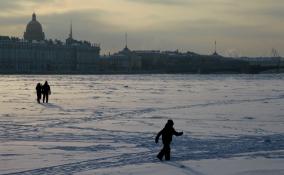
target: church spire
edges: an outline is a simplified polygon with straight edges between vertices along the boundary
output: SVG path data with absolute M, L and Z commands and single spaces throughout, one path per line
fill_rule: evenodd
M 217 52 L 217 41 L 215 39 L 214 46 L 214 51 L 213 55 L 215 56 L 219 56 L 219 54 Z
M 216 47 L 217 43 L 215 39 L 215 46 L 214 53 L 217 53 L 217 45 Z
M 127 44 L 128 46 L 127 39 L 128 39 L 127 36 L 127 31 L 125 34 L 125 48 L 128 48 Z
M 70 29 L 69 38 L 72 39 L 73 39 L 73 35 L 72 26 L 72 22 L 71 20 Z

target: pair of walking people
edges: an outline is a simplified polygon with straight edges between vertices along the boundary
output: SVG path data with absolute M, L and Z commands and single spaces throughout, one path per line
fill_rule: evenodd
M 38 83 L 36 87 L 37 97 L 37 102 L 40 103 L 41 97 L 43 94 L 43 103 L 48 103 L 49 96 L 51 93 L 50 87 L 47 81 L 45 81 L 44 85 L 41 85 L 41 83 Z

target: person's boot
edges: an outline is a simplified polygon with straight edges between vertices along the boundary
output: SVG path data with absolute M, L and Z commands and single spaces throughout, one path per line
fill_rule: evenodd
M 162 149 L 157 156 L 157 158 L 161 161 L 162 161 L 164 153 Z
M 161 161 L 162 161 L 162 157 L 159 153 L 157 156 L 157 158 Z

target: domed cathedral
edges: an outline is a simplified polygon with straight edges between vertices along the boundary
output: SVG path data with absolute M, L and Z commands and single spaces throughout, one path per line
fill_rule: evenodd
M 42 27 L 40 23 L 36 20 L 36 15 L 34 12 L 32 15 L 32 20 L 27 24 L 26 31 L 24 33 L 24 39 L 30 41 L 34 40 L 39 41 L 44 40 L 45 38 L 44 32 L 42 31 Z

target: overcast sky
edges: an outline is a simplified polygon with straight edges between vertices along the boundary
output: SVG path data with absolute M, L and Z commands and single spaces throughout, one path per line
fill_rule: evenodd
M 37 19 L 42 25 L 47 38 L 65 40 L 68 36 L 71 19 L 73 23 L 73 35 L 75 39 L 82 40 L 88 40 L 92 42 L 100 43 L 102 48 L 102 53 L 115 52 L 124 48 L 125 32 L 128 32 L 128 45 L 130 49 L 149 50 L 149 49 L 160 50 L 172 50 L 191 51 L 203 54 L 211 54 L 214 50 L 214 42 L 216 39 L 218 52 L 225 55 L 237 54 L 241 56 L 269 56 L 273 47 L 283 56 L 284 54 L 284 0 L 0 0 L 0 35 L 16 36 L 22 37 L 27 23 L 31 20 L 31 16 L 34 11 L 37 15 Z

